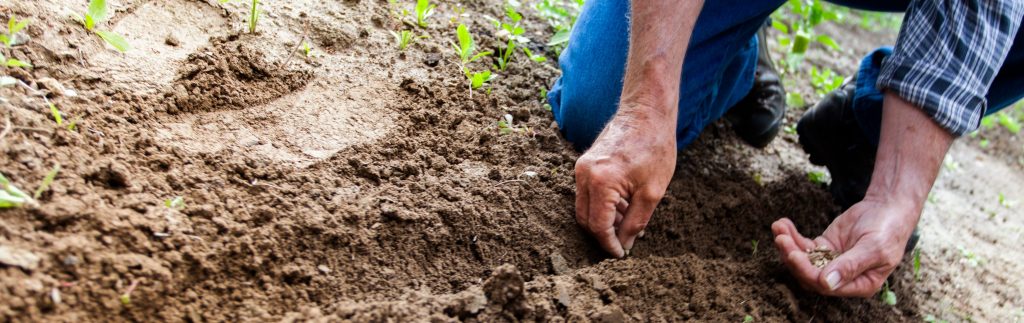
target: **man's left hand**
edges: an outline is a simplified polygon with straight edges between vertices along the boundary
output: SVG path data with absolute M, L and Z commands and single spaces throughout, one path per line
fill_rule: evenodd
M 883 283 L 901 261 L 906 244 L 917 222 L 921 210 L 912 204 L 866 198 L 836 218 L 822 235 L 812 240 L 801 235 L 797 230 L 793 222 L 786 218 L 776 221 L 772 226 L 776 244 L 785 264 L 804 288 L 825 295 L 849 297 L 871 297 L 880 289 Z M 822 246 L 842 254 L 822 268 L 813 266 L 806 251 Z

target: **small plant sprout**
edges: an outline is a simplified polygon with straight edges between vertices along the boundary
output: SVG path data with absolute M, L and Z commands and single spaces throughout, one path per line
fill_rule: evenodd
M 25 204 L 35 205 L 36 203 L 33 198 L 15 186 L 0 172 L 0 209 L 20 207 Z
M 507 22 L 498 20 L 493 20 L 494 24 L 499 30 L 496 36 L 500 38 L 506 38 L 521 43 L 527 43 L 531 40 L 521 35 L 525 34 L 525 29 L 520 24 L 522 19 L 522 15 L 516 11 L 515 6 L 508 4 L 505 7 L 506 18 L 511 22 Z
M 745 323 L 750 323 L 754 322 L 754 318 L 750 315 L 745 315 L 745 316 L 742 322 Z
M 11 68 L 22 67 L 20 68 L 28 67 L 32 67 L 32 65 L 23 61 L 17 59 L 11 58 L 7 58 L 2 54 L 0 54 L 0 62 L 2 62 L 5 67 Z
M 919 281 L 921 277 L 920 275 L 921 263 L 921 253 L 920 249 L 915 248 L 913 252 L 913 272 L 915 279 Z
M 482 70 L 484 71 L 477 72 L 467 73 L 467 77 L 469 78 L 471 91 L 471 93 L 473 89 L 478 89 L 482 87 L 486 83 L 496 78 L 498 75 L 492 74 L 490 70 Z
M 428 25 L 426 19 L 433 15 L 436 5 L 430 3 L 430 0 L 418 0 L 415 8 L 416 18 L 416 22 L 418 26 L 425 29 Z
M 51 114 L 58 126 L 63 126 L 63 120 L 61 112 L 58 109 L 55 104 L 51 103 L 48 103 Z
M 812 171 L 808 172 L 808 178 L 812 183 L 819 184 L 827 184 L 829 181 L 829 176 L 825 173 L 821 171 Z
M 963 258 L 962 261 L 971 267 L 976 267 L 983 264 L 985 262 L 973 252 L 968 250 L 962 246 L 958 246 L 958 250 L 959 249 Z
M 122 293 L 119 297 L 120 302 L 125 306 L 129 306 L 131 303 L 131 293 L 135 290 L 138 285 L 138 281 L 133 281 L 123 294 Z
M 0 34 L 0 41 L 9 48 L 15 44 L 16 40 L 16 35 L 25 28 L 27 27 L 29 21 L 27 19 L 23 20 L 18 20 L 12 15 L 9 20 L 8 25 L 8 29 L 7 34 Z
M 398 46 L 400 51 L 404 51 L 409 46 L 415 43 L 417 39 L 423 39 L 429 37 L 425 35 L 415 36 L 413 32 L 409 30 L 402 30 L 398 32 L 388 31 L 393 35 Z
M 250 7 L 248 29 L 249 33 L 255 33 L 259 19 L 260 12 L 258 7 L 259 3 L 259 0 L 251 0 Z M 222 4 L 227 3 L 234 0 L 217 0 Z
M 185 203 L 183 197 L 179 196 L 169 199 L 165 200 L 164 203 L 167 208 L 179 210 L 184 208 L 185 207 Z
M 897 304 L 897 299 L 896 295 L 890 288 L 888 282 L 883 283 L 883 288 L 880 294 L 880 299 L 883 303 L 888 305 L 893 306 Z
M 526 126 L 518 126 L 514 124 L 513 120 L 513 116 L 509 114 L 505 114 L 497 123 L 499 129 L 499 133 L 503 135 L 514 133 L 520 133 L 533 134 L 532 130 Z
M 306 58 L 307 57 L 311 57 L 313 53 L 313 50 L 311 44 L 307 41 L 303 41 L 302 46 L 303 52 Z
M 751 240 L 752 251 L 751 256 L 755 256 L 758 250 L 758 247 L 759 241 L 755 239 L 756 240 Z
M 113 32 L 96 29 L 96 25 L 103 22 L 108 18 L 107 13 L 106 0 L 91 0 L 89 4 L 88 10 L 83 17 L 76 17 L 83 25 L 87 30 L 93 32 L 106 42 L 122 53 L 129 50 L 130 46 L 122 36 Z
M 505 71 L 509 65 L 510 62 L 513 56 L 516 44 L 512 39 L 509 39 L 503 52 L 499 47 L 498 51 L 497 62 L 495 68 L 501 71 Z
M 458 44 L 452 42 L 451 44 L 460 60 L 460 65 L 467 73 L 465 65 L 482 57 L 493 54 L 489 51 L 476 53 L 476 49 L 474 41 L 468 29 L 465 25 L 460 23 L 456 29 Z
M 833 71 L 827 68 L 820 72 L 816 67 L 812 66 L 810 70 L 812 87 L 814 88 L 816 93 L 819 97 L 823 97 L 827 94 L 839 88 L 843 84 L 844 78 Z
M 44 178 L 39 186 L 34 193 L 33 198 L 38 200 L 46 190 L 48 190 L 61 168 L 60 164 L 56 164 L 47 174 Z
M 524 46 L 525 47 L 521 47 L 523 51 L 527 56 L 529 59 L 535 62 L 540 63 L 547 61 L 547 57 L 543 55 L 539 54 L 538 55 L 534 55 L 530 49 Z

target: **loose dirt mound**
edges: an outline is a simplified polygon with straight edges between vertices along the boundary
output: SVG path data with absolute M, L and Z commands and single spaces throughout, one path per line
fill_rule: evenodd
M 36 269 L 0 265 L 0 319 L 17 321 L 128 320 L 188 321 L 338 319 L 357 321 L 589 320 L 610 322 L 664 320 L 740 321 L 746 314 L 765 321 L 916 320 L 915 303 L 907 300 L 894 309 L 870 300 L 829 299 L 804 293 L 783 269 L 771 244 L 770 223 L 780 216 L 792 217 L 807 232 L 821 231 L 835 211 L 823 187 L 810 183 L 799 168 L 778 168 L 762 181 L 749 167 L 758 157 L 776 162 L 792 150 L 758 152 L 742 146 L 725 125 L 712 126 L 695 145 L 680 155 L 675 177 L 645 236 L 626 260 L 609 260 L 573 222 L 573 164 L 578 155 L 563 141 L 538 96 L 558 73 L 550 64 L 555 58 L 541 42 L 550 30 L 535 17 L 528 15 L 528 34 L 540 34 L 530 46 L 549 55 L 549 63 L 537 64 L 521 57 L 495 81 L 491 93 L 468 91 L 462 71 L 447 51 L 446 39 L 454 39 L 453 4 L 441 3 L 424 40 L 399 53 L 388 31 L 394 24 L 387 1 L 304 2 L 266 1 L 261 35 L 215 34 L 206 45 L 190 39 L 195 50 L 177 65 L 174 82 L 137 88 L 113 81 L 92 58 L 109 54 L 91 36 L 55 13 L 67 3 L 48 1 L 14 3 L 12 13 L 31 18 L 34 42 L 14 52 L 32 58 L 37 69 L 11 73 L 31 86 L 49 76 L 78 91 L 78 97 L 50 95 L 66 115 L 82 118 L 75 132 L 54 125 L 38 96 L 19 88 L 3 88 L 5 113 L 18 128 L 2 139 L 0 169 L 22 188 L 33 188 L 55 162 L 64 166 L 40 207 L 2 211 L 0 244 L 41 257 Z M 226 14 L 224 29 L 239 29 L 246 14 L 242 5 L 221 5 L 216 1 L 122 1 L 115 15 L 136 25 L 145 8 L 179 8 L 196 5 Z M 502 16 L 499 2 L 467 3 L 468 15 L 456 17 L 471 26 L 483 50 L 505 43 L 491 36 L 492 25 L 480 15 Z M 316 23 L 310 39 L 320 56 L 289 58 L 307 20 Z M 520 130 L 503 135 L 496 123 L 510 113 Z M 185 207 L 166 207 L 165 201 L 182 195 Z M 120 300 L 134 282 L 128 304 Z M 78 69 L 80 62 L 93 62 L 93 68 Z

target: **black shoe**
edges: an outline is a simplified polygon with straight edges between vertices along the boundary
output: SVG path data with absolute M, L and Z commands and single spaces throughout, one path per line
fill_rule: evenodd
M 871 180 L 877 148 L 864 134 L 854 116 L 852 107 L 855 89 L 855 80 L 850 80 L 839 89 L 830 93 L 802 116 L 797 125 L 799 141 L 805 152 L 809 154 L 809 158 L 812 164 L 826 167 L 830 172 L 832 179 L 829 189 L 836 203 L 844 211 L 863 199 Z M 919 239 L 919 233 L 916 227 L 906 245 L 906 252 L 913 250 Z
M 762 148 L 768 145 L 777 135 L 782 125 L 786 109 L 785 100 L 785 91 L 767 49 L 765 27 L 758 32 L 759 42 L 758 63 L 755 74 L 754 84 L 749 93 L 726 114 L 726 119 L 732 123 L 734 130 L 740 138 L 753 147 Z

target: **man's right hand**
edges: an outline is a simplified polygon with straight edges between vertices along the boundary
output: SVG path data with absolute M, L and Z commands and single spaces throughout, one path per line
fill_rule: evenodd
M 615 257 L 621 258 L 632 248 L 635 238 L 647 225 L 655 208 L 663 196 L 674 172 L 676 156 L 675 116 L 655 116 L 657 109 L 623 103 L 620 107 L 620 113 L 615 116 L 589 149 L 578 159 L 575 167 L 576 187 L 576 221 L 596 238 L 605 250 Z

